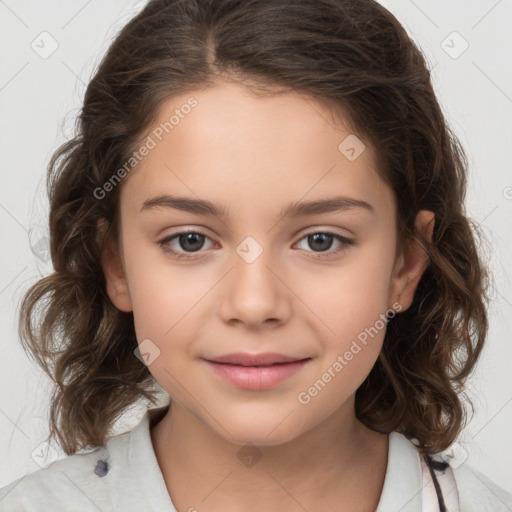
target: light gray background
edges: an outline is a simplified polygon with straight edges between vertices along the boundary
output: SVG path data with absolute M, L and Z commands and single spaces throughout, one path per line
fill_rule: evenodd
M 69 136 L 92 71 L 119 29 L 144 5 L 144 1 L 54 0 L 0 0 L 0 165 L 2 176 L 0 191 L 1 261 L 0 274 L 1 334 L 0 383 L 0 487 L 40 467 L 31 455 L 47 434 L 50 381 L 26 356 L 19 343 L 17 332 L 17 311 L 22 294 L 32 282 L 51 271 L 50 261 L 44 261 L 44 238 L 47 234 L 47 200 L 45 194 L 45 171 L 52 152 Z M 512 70 L 511 0 L 400 0 L 382 0 L 383 5 L 396 15 L 428 57 L 437 94 L 447 117 L 466 149 L 470 164 L 467 208 L 469 216 L 480 223 L 492 246 L 489 257 L 496 282 L 490 314 L 490 330 L 487 346 L 469 385 L 477 412 L 458 442 L 470 456 L 466 461 L 512 493 L 512 443 L 510 439 L 512 420 L 512 294 L 510 264 L 512 260 L 512 179 L 511 162 Z M 30 46 L 39 44 L 40 52 L 51 49 L 49 36 L 39 36 L 45 30 L 58 42 L 58 47 L 48 58 L 43 58 Z M 132 427 L 144 411 L 142 406 L 120 426 L 119 431 Z

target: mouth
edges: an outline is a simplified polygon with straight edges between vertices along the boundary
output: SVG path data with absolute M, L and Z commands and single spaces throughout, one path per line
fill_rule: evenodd
M 221 362 L 214 360 L 204 360 L 215 375 L 231 385 L 235 386 L 242 389 L 258 391 L 271 388 L 290 378 L 301 370 L 312 358 L 305 358 L 303 359 L 294 359 L 290 361 L 269 363 L 265 364 L 238 364 Z
M 251 354 L 247 353 L 234 353 L 207 359 L 208 361 L 216 363 L 237 365 L 238 366 L 249 366 L 253 367 L 268 366 L 272 366 L 278 364 L 292 363 L 311 358 L 297 357 L 274 353 Z

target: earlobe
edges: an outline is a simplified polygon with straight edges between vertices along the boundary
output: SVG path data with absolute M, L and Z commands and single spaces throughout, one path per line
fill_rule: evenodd
M 114 240 L 108 240 L 104 245 L 101 254 L 101 263 L 106 282 L 106 291 L 112 302 L 118 309 L 125 312 L 129 312 L 133 310 L 123 264 L 118 245 Z
M 408 240 L 396 264 L 392 278 L 392 287 L 391 302 L 399 302 L 402 307 L 401 311 L 408 309 L 412 303 L 417 286 L 424 272 L 428 266 L 428 257 L 424 250 L 419 243 L 413 240 Z M 432 241 L 433 232 L 435 221 L 435 216 L 433 212 L 426 210 L 421 210 L 416 217 L 416 230 L 425 240 Z

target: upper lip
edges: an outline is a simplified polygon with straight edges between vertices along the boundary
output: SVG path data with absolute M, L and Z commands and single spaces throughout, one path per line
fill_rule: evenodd
M 239 353 L 234 353 L 212 358 L 206 360 L 219 363 L 225 363 L 246 366 L 251 366 L 266 365 L 298 361 L 309 358 L 294 357 L 276 353 L 263 353 L 259 354 Z

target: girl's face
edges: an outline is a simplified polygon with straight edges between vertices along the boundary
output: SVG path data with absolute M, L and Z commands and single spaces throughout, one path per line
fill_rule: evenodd
M 328 111 L 294 93 L 259 99 L 237 85 L 224 83 L 175 98 L 165 104 L 139 151 L 140 162 L 122 185 L 120 256 L 116 256 L 116 246 L 105 252 L 103 260 L 109 295 L 119 310 L 132 311 L 140 350 L 154 377 L 176 402 L 217 434 L 233 442 L 267 445 L 285 443 L 323 422 L 337 411 L 353 419 L 354 395 L 376 361 L 384 339 L 386 315 L 408 308 L 426 261 L 419 251 L 407 251 L 395 260 L 396 233 L 393 191 L 377 176 L 372 151 L 350 132 L 330 124 Z M 229 366 L 207 362 L 220 356 L 237 353 L 256 355 L 271 352 L 307 362 L 293 364 L 295 371 L 282 380 L 264 384 L 257 375 L 251 385 L 228 380 L 217 371 Z M 253 368 L 254 373 L 278 372 Z M 196 235 L 177 236 L 187 231 Z

